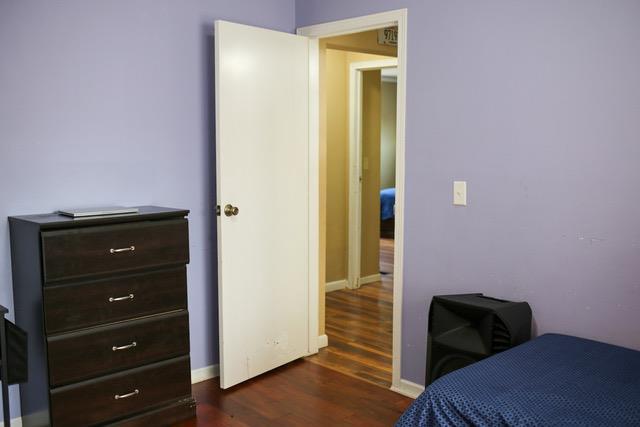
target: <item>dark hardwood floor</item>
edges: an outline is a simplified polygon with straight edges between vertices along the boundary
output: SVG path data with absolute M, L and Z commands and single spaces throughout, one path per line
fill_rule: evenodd
M 329 346 L 320 350 L 318 354 L 307 358 L 311 362 L 338 371 L 346 375 L 356 378 L 387 388 L 391 386 L 393 291 L 393 239 L 381 239 L 380 250 L 380 261 L 381 281 L 364 285 L 355 290 L 347 289 L 326 293 L 326 305 L 325 328 L 329 341 Z
M 381 239 L 380 269 L 382 281 L 364 285 L 359 289 L 334 291 L 326 295 L 326 331 L 330 344 L 316 355 L 296 361 L 225 391 L 220 390 L 218 378 L 193 385 L 193 394 L 197 402 L 197 419 L 182 422 L 178 427 L 228 426 L 392 426 L 412 400 L 388 390 L 391 382 L 393 277 L 393 239 Z
M 193 385 L 193 394 L 197 402 L 197 418 L 176 425 L 180 427 L 231 426 L 392 426 L 412 400 L 395 393 L 305 360 L 298 360 L 227 390 L 220 390 L 218 378 L 198 383 Z

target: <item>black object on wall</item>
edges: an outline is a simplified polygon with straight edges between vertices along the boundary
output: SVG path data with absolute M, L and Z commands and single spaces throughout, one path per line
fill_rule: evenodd
M 430 306 L 427 348 L 426 385 L 428 385 L 443 375 L 505 350 L 529 340 L 531 336 L 531 323 L 532 313 L 529 304 L 525 302 L 512 302 L 484 296 L 482 293 L 472 294 L 434 296 Z
M 8 309 L 0 305 L 0 361 L 1 365 L 0 374 L 0 380 L 2 384 L 3 414 L 4 426 L 10 427 L 10 417 L 8 385 L 13 384 L 26 382 L 28 380 L 27 357 L 27 333 L 3 317 L 8 313 Z

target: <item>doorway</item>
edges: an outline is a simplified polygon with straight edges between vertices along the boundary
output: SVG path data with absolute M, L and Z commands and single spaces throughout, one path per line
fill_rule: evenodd
M 397 102 L 397 57 L 350 63 L 349 84 L 349 146 L 348 275 L 347 288 L 356 289 L 365 284 L 380 281 L 382 273 L 393 273 L 393 263 L 385 262 L 385 271 L 379 266 L 382 246 L 392 250 L 395 226 Z
M 405 395 L 415 396 L 416 389 L 412 383 L 401 379 L 401 349 L 402 326 L 403 251 L 405 135 L 406 89 L 407 31 L 408 12 L 406 8 L 364 16 L 303 27 L 297 30 L 297 34 L 308 37 L 316 43 L 311 43 L 310 70 L 312 71 L 310 83 L 310 144 L 318 147 L 318 214 L 317 219 L 319 227 L 316 236 L 318 243 L 318 263 L 310 258 L 310 263 L 318 266 L 318 297 L 317 301 L 318 323 L 318 347 L 326 346 L 327 342 L 324 326 L 325 321 L 324 300 L 326 279 L 325 274 L 325 255 L 326 243 L 323 231 L 326 224 L 326 191 L 322 184 L 326 179 L 326 169 L 323 165 L 323 159 L 327 155 L 320 124 L 324 114 L 320 108 L 321 104 L 320 79 L 319 72 L 322 67 L 322 62 L 318 54 L 319 44 L 322 38 L 332 37 L 397 26 L 397 118 L 396 141 L 396 203 L 394 233 L 394 268 L 392 340 L 392 390 Z
M 392 385 L 393 337 L 393 271 L 395 194 L 397 69 L 397 46 L 384 40 L 384 32 L 397 32 L 396 26 L 323 39 L 319 40 L 320 74 L 320 134 L 325 146 L 325 193 L 324 204 L 326 227 L 322 230 L 325 240 L 325 293 L 319 296 L 325 303 L 324 329 L 328 345 L 308 360 L 369 382 L 388 388 Z

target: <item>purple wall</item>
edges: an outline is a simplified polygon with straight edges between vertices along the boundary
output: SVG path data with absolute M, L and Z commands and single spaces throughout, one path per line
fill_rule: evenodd
M 409 10 L 407 103 L 405 264 L 402 377 L 423 384 L 427 306 L 433 294 L 479 291 L 499 297 L 530 301 L 538 334 L 551 331 L 573 334 L 640 349 L 640 117 L 640 1 L 550 0 L 509 1 L 411 0 L 393 2 L 378 0 L 297 0 L 296 25 L 301 26 L 405 7 Z M 469 207 L 452 207 L 452 180 L 468 180 Z
M 538 333 L 556 330 L 640 349 L 640 166 L 640 3 L 634 0 L 492 1 L 479 2 L 407 0 L 394 3 L 378 0 L 297 0 L 295 11 L 293 0 L 128 1 L 0 1 L 0 216 L 51 211 L 64 206 L 85 206 L 108 203 L 164 205 L 191 208 L 190 308 L 193 368 L 217 363 L 217 315 L 215 255 L 212 82 L 212 26 L 217 18 L 288 31 L 295 27 L 403 7 L 409 9 L 405 287 L 403 330 L 403 378 L 423 383 L 427 303 L 433 294 L 480 290 L 498 297 L 528 300 L 533 306 Z M 8 224 L 0 228 L 0 303 L 11 306 Z M 451 207 L 452 180 L 469 180 L 469 207 Z M 18 406 L 15 389 L 11 404 L 15 414 Z
M 192 368 L 218 363 L 215 231 L 212 86 L 213 82 L 213 24 L 215 19 L 224 19 L 291 32 L 295 26 L 293 0 L 131 1 L 20 1 L 0 0 L 0 219 L 10 215 L 47 212 L 63 207 L 108 204 L 157 204 L 191 209 L 190 222 L 191 262 L 189 269 L 189 305 L 191 317 Z M 12 307 L 11 276 L 8 227 L 6 219 L 0 229 L 0 303 Z M 12 387 L 12 410 L 15 417 L 18 413 L 17 387 Z

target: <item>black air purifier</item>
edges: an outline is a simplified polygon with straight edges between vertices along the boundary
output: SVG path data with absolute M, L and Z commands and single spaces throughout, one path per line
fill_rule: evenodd
M 28 381 L 28 368 L 27 351 L 28 345 L 26 332 L 8 320 L 4 319 L 6 331 L 7 359 L 8 373 L 7 384 L 14 384 L 23 383 Z M 0 342 L 0 346 L 5 344 Z
M 531 335 L 531 309 L 527 302 L 512 302 L 484 296 L 480 293 L 476 294 L 449 295 L 434 296 L 430 305 L 427 348 L 426 384 L 428 385 L 441 376 L 529 340 Z
M 4 426 L 9 426 L 11 421 L 9 406 L 9 392 L 8 385 L 27 382 L 28 378 L 27 343 L 27 333 L 5 318 L 9 310 L 5 307 L 0 305 L 0 379 L 2 391 L 3 411 Z

